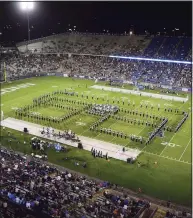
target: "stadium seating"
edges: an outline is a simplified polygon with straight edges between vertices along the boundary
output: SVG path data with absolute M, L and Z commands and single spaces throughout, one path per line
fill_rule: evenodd
M 129 60 L 120 59 L 97 56 L 79 55 L 72 55 L 69 58 L 67 55 L 47 54 L 34 54 L 24 55 L 18 54 L 16 55 L 12 54 L 10 55 L 5 55 L 4 60 L 6 64 L 8 74 L 11 79 L 12 80 L 21 76 L 35 75 L 45 72 L 47 73 L 52 72 L 60 72 L 65 73 L 72 76 L 76 75 L 94 79 L 100 79 L 104 80 L 115 79 L 131 81 L 136 82 L 134 81 L 177 87 L 191 87 L 191 65 L 147 61 Z
M 67 33 L 51 36 L 29 41 L 31 42 L 26 46 L 26 42 L 17 44 L 17 47 L 20 52 L 25 52 L 28 47 L 30 53 L 20 54 L 4 54 L 3 62 L 5 61 L 10 79 L 14 80 L 22 77 L 35 76 L 43 72 L 60 72 L 72 75 L 87 76 L 87 78 L 108 79 L 115 79 L 128 80 L 134 82 L 142 82 L 175 87 L 182 87 L 186 88 L 191 87 L 191 65 L 158 62 L 131 60 L 127 60 L 115 59 L 97 55 L 114 55 L 137 56 L 162 59 L 185 60 L 192 61 L 191 52 L 191 38 L 185 37 L 150 36 L 122 35 L 106 35 L 78 33 Z
M 57 169 L 39 162 L 34 159 L 33 160 L 21 155 L 13 153 L 5 149 L 0 149 L 0 182 L 0 196 L 10 201 L 15 204 L 23 207 L 31 211 L 46 214 L 51 217 L 112 217 L 113 214 L 118 214 L 122 213 L 125 217 L 134 217 L 145 209 L 150 204 L 146 201 L 140 200 L 135 200 L 122 195 L 121 192 L 119 196 L 113 194 L 113 191 L 108 191 L 110 183 L 106 182 L 96 182 L 85 177 L 73 174 L 67 171 L 62 172 Z
M 31 41 L 27 48 L 36 53 L 40 52 L 49 53 L 72 53 L 81 54 L 104 55 L 108 55 L 112 54 L 121 55 L 141 55 L 144 49 L 149 43 L 150 39 L 145 39 L 145 36 L 132 36 L 124 35 L 120 36 L 114 35 L 107 35 L 91 34 L 68 33 L 64 34 L 61 34 L 47 37 Z M 19 43 L 17 46 L 20 51 L 26 51 L 26 43 Z
M 60 34 L 46 37 L 30 41 L 28 47 L 29 50 L 36 53 L 42 52 L 47 53 L 68 53 L 81 54 L 104 55 L 115 55 L 136 56 L 140 56 L 154 58 L 180 60 L 188 60 L 191 55 L 191 48 L 192 50 L 191 41 L 192 41 L 190 37 L 180 37 L 158 36 L 152 37 L 154 36 L 120 35 L 108 35 L 77 33 L 63 33 L 65 34 Z M 23 43 L 18 43 L 17 46 L 20 51 L 26 51 L 26 42 Z
M 151 209 L 151 203 L 147 201 L 134 198 L 113 188 L 113 187 L 117 187 L 107 182 L 97 182 L 80 175 L 75 174 L 64 170 L 60 170 L 41 161 L 35 158 L 30 157 L 10 151 L 2 147 L 0 150 L 0 214 L 2 218 L 7 217 L 27 217 L 36 218 L 34 217 L 49 218 L 53 217 L 62 218 L 92 218 L 96 217 L 101 218 L 114 218 L 118 217 L 127 218 L 148 217 L 144 216 L 151 213 L 157 216 L 160 209 L 156 210 L 154 205 Z M 191 217 L 189 213 L 175 211 L 171 212 L 162 210 L 162 217 L 173 218 Z

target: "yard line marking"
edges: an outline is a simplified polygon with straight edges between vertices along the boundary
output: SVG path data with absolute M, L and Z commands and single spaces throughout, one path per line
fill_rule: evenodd
M 191 142 L 192 138 L 190 138 L 190 139 L 182 154 L 180 158 L 179 157 L 179 161 L 180 161 L 183 155 L 188 147 L 189 143 Z
M 168 146 L 167 144 L 160 154 L 161 156 L 162 154 Z M 170 143 L 173 138 L 175 137 L 176 133 L 172 136 L 172 137 L 168 143 Z
M 160 154 L 161 156 L 162 154 L 168 146 L 167 144 Z M 172 139 L 173 139 L 177 132 L 172 136 L 172 137 L 169 142 L 170 143 Z M 175 114 L 169 117 L 171 118 L 167 121 L 169 122 L 171 119 Z M 181 109 L 186 103 L 186 102 L 183 104 L 182 105 L 179 109 Z

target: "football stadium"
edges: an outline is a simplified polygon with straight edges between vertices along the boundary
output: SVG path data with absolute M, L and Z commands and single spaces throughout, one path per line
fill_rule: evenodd
M 133 29 L 124 34 L 83 32 L 69 30 L 67 32 L 30 39 L 30 25 L 28 16 L 28 40 L 14 43 L 14 46 L 1 46 L 0 70 L 1 90 L 0 191 L 0 217 L 14 217 L 99 218 L 171 218 L 191 217 L 192 195 L 192 53 L 192 37 L 179 35 L 166 35 L 136 34 Z M 29 2 L 21 5 L 26 10 L 33 9 L 33 3 Z

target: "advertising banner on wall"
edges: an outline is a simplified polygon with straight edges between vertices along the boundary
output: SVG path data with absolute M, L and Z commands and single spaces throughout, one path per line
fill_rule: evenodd
M 135 83 L 132 81 L 128 81 L 124 80 L 123 83 L 126 84 L 131 84 L 131 85 Z
M 172 90 L 173 87 L 172 86 L 162 85 L 161 84 L 161 88 L 168 89 Z
M 47 76 L 55 76 L 56 74 L 57 73 L 49 72 L 51 73 L 47 73 Z
M 192 90 L 187 88 L 186 88 L 182 88 L 183 93 L 184 92 L 188 92 Z

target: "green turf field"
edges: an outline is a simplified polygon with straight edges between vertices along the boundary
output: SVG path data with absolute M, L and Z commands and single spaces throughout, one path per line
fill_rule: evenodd
M 143 151 L 138 160 L 144 163 L 151 163 L 146 167 L 138 168 L 136 164 L 131 165 L 115 160 L 111 160 L 109 164 L 104 160 L 93 159 L 89 152 L 72 149 L 70 155 L 75 158 L 79 157 L 83 157 L 89 162 L 88 167 L 85 172 L 86 174 L 111 181 L 135 190 L 140 187 L 145 194 L 165 200 L 169 199 L 175 202 L 186 205 L 191 205 L 191 113 L 191 96 L 189 96 L 189 102 L 183 103 L 119 93 L 97 90 L 90 88 L 94 83 L 93 81 L 51 77 L 41 77 L 43 78 L 28 79 L 7 84 L 2 84 L 0 92 L 9 91 L 1 96 L 1 109 L 4 113 L 4 118 L 9 117 L 15 117 L 15 109 L 32 103 L 32 100 L 46 93 L 66 89 L 70 91 L 77 92 L 80 96 L 67 96 L 57 95 L 61 98 L 66 98 L 73 100 L 91 103 L 107 104 L 106 103 L 117 105 L 124 110 L 117 113 L 120 117 L 139 120 L 144 122 L 148 121 L 157 125 L 162 121 L 153 119 L 152 116 L 167 117 L 169 121 L 166 125 L 174 129 L 179 121 L 183 118 L 182 111 L 189 112 L 189 117 L 177 133 L 165 131 L 165 135 L 162 139 L 157 137 L 148 145 L 134 142 L 127 138 L 127 139 L 89 130 L 90 125 L 100 118 L 96 115 L 89 115 L 84 111 L 77 115 L 73 116 L 61 123 L 49 123 L 46 121 L 40 121 L 26 117 L 22 118 L 31 122 L 40 123 L 43 125 L 50 125 L 61 130 L 66 129 L 70 129 L 81 135 L 87 136 L 113 143 L 139 149 Z M 132 134 L 146 138 L 148 137 L 148 133 L 152 131 L 155 127 L 135 124 L 121 120 L 117 120 L 111 117 L 100 126 L 101 127 L 123 132 L 125 134 Z M 42 107 L 34 108 L 33 112 L 49 116 L 60 117 L 69 113 L 69 109 L 61 109 L 49 106 L 50 107 Z M 49 160 L 55 163 L 74 169 L 73 164 L 61 162 L 60 155 L 52 152 L 49 155 Z M 166 108 L 179 109 L 180 113 L 169 112 L 164 110 Z M 31 86 L 21 88 L 21 84 L 31 83 Z M 140 112 L 150 115 L 147 117 L 138 116 Z M 64 102 L 63 105 L 71 107 L 73 104 Z M 77 104 L 73 106 L 79 109 L 83 107 Z M 138 111 L 138 115 L 129 112 Z M 157 166 L 153 165 L 155 161 L 159 162 Z M 148 108 L 145 108 L 144 103 L 148 103 Z M 160 110 L 156 109 L 158 104 L 160 104 Z M 143 102 L 143 108 L 139 106 Z M 153 109 L 149 106 L 153 103 Z M 130 100 L 130 104 L 128 106 L 128 100 Z

